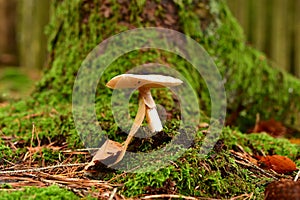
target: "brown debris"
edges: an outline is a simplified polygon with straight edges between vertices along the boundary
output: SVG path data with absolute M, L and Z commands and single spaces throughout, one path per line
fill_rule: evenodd
M 283 136 L 287 134 L 287 128 L 280 122 L 273 119 L 273 118 L 268 120 L 262 121 L 259 120 L 259 115 L 257 115 L 256 123 L 254 128 L 248 132 L 254 133 L 258 133 L 265 132 L 274 137 L 279 137 Z
M 297 170 L 296 164 L 290 159 L 284 156 L 277 155 L 273 155 L 271 156 L 264 156 L 258 157 L 259 161 L 260 167 L 266 169 L 270 170 L 269 169 L 273 170 L 278 173 L 283 174 L 289 173 L 294 171 Z
M 277 155 L 269 156 L 252 156 L 243 150 L 243 148 L 239 146 L 237 146 L 238 150 L 237 151 L 231 150 L 230 149 L 231 155 L 235 157 L 235 162 L 243 166 L 252 171 L 259 176 L 264 176 L 272 178 L 274 180 L 278 180 L 284 178 L 286 179 L 291 178 L 289 172 L 290 173 L 296 170 L 297 170 L 295 163 L 293 161 L 286 157 Z
M 103 199 L 107 195 L 111 194 L 114 188 L 121 186 L 122 185 L 113 185 L 108 183 L 104 181 L 95 180 L 91 180 L 83 178 L 70 178 L 64 175 L 52 175 L 48 173 L 36 172 L 31 173 L 23 173 L 11 175 L 9 174 L 5 174 L 0 176 L 0 182 L 9 184 L 11 186 L 15 189 L 27 186 L 47 187 L 47 186 L 55 184 L 59 185 L 61 187 L 71 190 L 81 196 L 85 196 L 89 194 L 93 197 Z M 114 191 L 114 196 L 119 199 L 123 199 L 123 197 L 119 196 Z
M 230 152 L 236 156 L 241 159 L 246 160 L 250 163 L 254 165 L 257 165 L 258 164 L 257 159 L 253 158 L 250 154 L 245 151 L 242 146 L 238 145 L 235 147 L 239 150 L 238 151 L 230 150 Z
M 106 140 L 106 141 L 99 149 L 95 155 L 92 160 L 85 168 L 86 171 L 90 171 L 95 165 L 99 164 L 99 162 L 103 162 L 107 164 L 110 164 L 115 162 L 120 153 L 123 149 L 122 145 L 120 143 L 110 140 Z
M 281 180 L 279 181 L 275 181 L 271 183 L 266 187 L 265 194 L 265 200 L 295 200 L 300 199 L 300 181 L 285 180 Z

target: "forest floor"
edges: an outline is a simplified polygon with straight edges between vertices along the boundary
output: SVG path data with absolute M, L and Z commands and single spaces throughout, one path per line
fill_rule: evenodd
M 138 175 L 101 168 L 102 172 L 96 171 L 85 171 L 84 168 L 92 158 L 87 149 L 79 145 L 80 141 L 69 140 L 56 134 L 47 137 L 42 132 L 41 128 L 37 125 L 40 121 L 58 118 L 63 124 L 67 114 L 60 110 L 70 110 L 70 105 L 66 104 L 61 108 L 45 107 L 43 112 L 35 112 L 34 108 L 13 118 L 17 127 L 15 130 L 22 130 L 27 135 L 19 135 L 16 131 L 9 135 L 5 134 L 5 123 L 0 133 L 0 199 L 117 199 L 137 198 L 152 199 L 169 199 L 173 198 L 192 199 L 207 199 L 213 195 L 215 200 L 220 198 L 237 199 L 263 199 L 264 188 L 271 182 L 280 180 L 291 181 L 298 179 L 299 174 L 294 165 L 300 167 L 300 152 L 299 144 L 290 144 L 299 142 L 298 138 L 283 139 L 273 138 L 265 133 L 257 134 L 244 134 L 226 127 L 223 134 L 215 146 L 208 159 L 195 159 L 195 152 L 191 149 L 180 159 L 171 163 L 171 166 L 151 174 Z M 0 78 L 0 108 L 12 114 L 2 113 L 8 116 L 14 116 L 14 112 L 18 113 L 18 105 L 13 105 L 16 99 L 25 99 L 29 97 L 35 83 L 39 78 L 39 72 L 25 73 L 15 68 L 1 69 Z M 210 129 L 205 126 L 198 129 L 199 141 L 195 141 L 195 147 Z M 197 160 L 197 170 L 187 163 Z M 22 125 L 23 121 L 28 121 L 25 131 Z M 278 155 L 283 157 L 263 157 L 263 155 L 270 156 Z M 239 188 L 230 188 L 233 182 Z M 49 122 L 50 130 L 56 131 Z M 141 141 L 136 141 L 134 145 L 139 146 Z M 195 178 L 196 173 L 203 179 Z M 101 180 L 95 180 L 100 176 Z M 63 129 L 62 125 L 58 130 Z

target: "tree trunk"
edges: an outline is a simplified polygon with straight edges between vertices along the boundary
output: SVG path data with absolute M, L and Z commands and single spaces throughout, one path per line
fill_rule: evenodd
M 4 0 L 0 0 L 0 64 L 7 65 L 15 65 L 18 63 L 17 56 L 16 42 L 17 42 L 15 38 L 16 17 L 16 6 L 17 2 L 15 0 L 9 1 Z
M 184 4 L 179 1 L 164 1 L 157 3 L 150 1 L 101 1 L 83 0 L 81 1 L 56 1 L 52 2 L 53 10 L 51 22 L 47 30 L 50 38 L 49 43 L 51 59 L 48 66 L 48 70 L 36 91 L 36 96 L 42 96 L 48 99 L 54 95 L 57 101 L 64 99 L 70 100 L 75 76 L 81 63 L 90 51 L 101 41 L 122 31 L 139 27 L 161 27 L 173 29 L 184 33 L 190 36 L 201 44 L 215 61 L 224 79 L 227 95 L 228 124 L 237 124 L 243 128 L 248 128 L 254 124 L 256 114 L 259 113 L 262 119 L 274 118 L 281 121 L 290 126 L 299 127 L 300 93 L 300 82 L 295 78 L 281 71 L 271 68 L 265 56 L 260 52 L 246 45 L 242 30 L 231 14 L 223 0 L 199 1 Z M 185 72 L 188 76 L 186 77 L 197 91 L 200 97 L 201 109 L 209 114 L 210 108 L 209 95 L 202 79 L 189 72 Z M 129 67 L 119 68 L 119 72 L 124 72 L 142 61 L 135 59 Z M 176 68 L 183 72 L 188 68 L 186 64 L 177 67 L 175 63 Z
M 19 42 L 20 62 L 21 66 L 28 70 L 37 69 L 43 69 L 47 55 L 47 39 L 45 33 L 45 27 L 49 20 L 49 16 L 50 0 L 22 0 L 18 2 L 18 9 L 19 15 L 18 28 L 20 33 L 22 33 L 18 35 Z

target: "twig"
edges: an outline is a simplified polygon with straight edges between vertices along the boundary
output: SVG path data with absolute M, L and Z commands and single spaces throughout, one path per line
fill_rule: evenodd
M 90 191 L 94 188 L 101 192 L 105 190 L 112 190 L 113 188 L 123 186 L 121 185 L 113 185 L 108 183 L 104 181 L 97 180 L 93 180 L 78 178 L 70 178 L 66 176 L 57 175 L 53 175 L 42 172 L 37 173 L 39 174 L 28 174 L 26 173 L 18 175 L 1 175 L 0 178 L 0 182 L 3 183 L 9 183 L 13 188 L 17 187 L 30 186 L 34 186 L 43 187 L 48 186 L 54 184 L 58 185 L 61 187 L 67 188 L 78 192 L 83 191 Z
M 114 188 L 108 200 L 113 200 L 113 198 L 115 195 L 117 191 L 117 188 Z
M 243 194 L 232 198 L 229 200 L 236 200 L 242 198 L 245 200 L 247 199 L 251 199 L 253 195 L 253 192 L 249 194 Z
M 33 172 L 37 172 L 45 170 L 57 168 L 64 167 L 82 166 L 84 166 L 88 164 L 89 163 L 78 163 L 74 164 L 67 164 L 63 165 L 61 164 L 53 166 L 50 166 L 38 168 L 25 169 L 21 170 L 17 170 L 11 171 L 13 170 L 5 171 L 0 171 L 0 174 L 11 174 L 22 173 Z
M 15 166 L 15 163 L 13 163 L 6 159 L 2 158 L 3 160 L 11 165 L 13 166 L 11 167 Z
M 120 174 L 117 174 L 109 180 L 106 182 L 110 183 L 114 180 L 119 178 L 120 177 L 121 177 L 127 174 L 127 172 L 124 172 Z
M 177 169 L 178 167 L 178 165 L 174 162 L 172 160 L 168 161 L 175 166 Z
M 35 126 L 34 126 L 34 130 L 36 135 L 36 138 L 38 142 L 38 147 L 40 147 L 41 146 L 41 142 L 38 135 L 39 134 L 38 131 L 37 132 Z M 34 124 L 33 124 L 34 125 Z
M 254 168 L 258 170 L 264 174 L 276 180 L 278 180 L 278 178 L 269 173 L 257 166 L 252 163 L 246 159 L 243 158 L 231 152 L 231 156 L 232 155 L 237 158 L 245 162 L 246 163 L 243 163 L 237 160 L 235 160 L 237 163 L 248 166 Z
M 161 194 L 157 195 L 151 195 L 143 197 L 140 198 L 143 199 L 151 199 L 166 198 L 176 198 L 181 199 L 192 200 L 196 200 L 198 199 L 194 197 L 190 197 L 181 195 L 165 194 Z
M 69 150 L 65 150 L 61 152 L 65 153 L 80 152 L 84 152 L 82 151 L 86 152 L 92 150 L 99 150 L 99 148 L 85 148 L 83 149 L 79 149 Z
M 300 175 L 300 169 L 294 179 L 295 183 L 297 181 Z
M 2 189 L 1 187 L 0 191 L 4 191 L 6 192 L 10 191 L 8 192 L 17 191 L 23 191 L 24 189 L 25 188 L 11 189 Z
M 98 180 L 94 180 L 75 178 L 69 178 L 65 176 L 57 175 L 52 175 L 44 173 L 40 173 L 39 176 L 40 180 L 44 182 L 47 182 L 53 184 L 53 183 L 58 184 L 66 185 L 70 187 L 79 189 L 82 188 L 99 187 L 108 189 L 112 189 L 113 187 L 114 186 L 121 186 L 123 185 L 113 185 L 109 184 L 106 182 Z
M 34 121 L 32 124 L 32 134 L 30 144 L 30 150 L 32 149 L 33 140 L 34 140 L 35 126 Z M 29 166 L 31 166 L 32 159 L 32 155 L 31 151 L 30 151 L 29 152 Z M 26 155 L 25 156 L 26 158 Z
M 194 200 L 200 200 L 198 199 L 205 200 L 220 200 L 218 199 L 213 198 L 199 197 L 192 197 L 180 195 L 166 194 L 160 194 L 156 195 L 151 195 L 143 197 L 140 198 L 143 199 L 150 199 L 167 198 L 175 198 L 179 199 Z M 235 200 L 245 197 L 244 199 L 246 200 L 247 199 L 251 199 L 253 197 L 253 193 L 249 193 L 251 194 L 245 194 L 235 197 L 234 197 L 229 200 Z

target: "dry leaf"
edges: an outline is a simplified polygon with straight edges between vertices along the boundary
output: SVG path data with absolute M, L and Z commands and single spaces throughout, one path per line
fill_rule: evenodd
M 271 169 L 278 173 L 283 174 L 292 172 L 296 170 L 297 170 L 296 165 L 292 160 L 284 156 L 277 155 L 273 155 L 271 156 L 264 156 L 258 157 L 260 165 L 260 167 L 264 168 L 265 169 Z
M 115 161 L 118 157 L 121 151 L 122 153 L 123 149 L 123 148 L 121 144 L 117 142 L 110 140 L 106 140 L 106 141 L 96 153 L 92 160 L 85 168 L 85 170 L 88 170 L 93 166 L 99 162 L 101 162 L 106 165 L 108 165 L 115 162 Z

